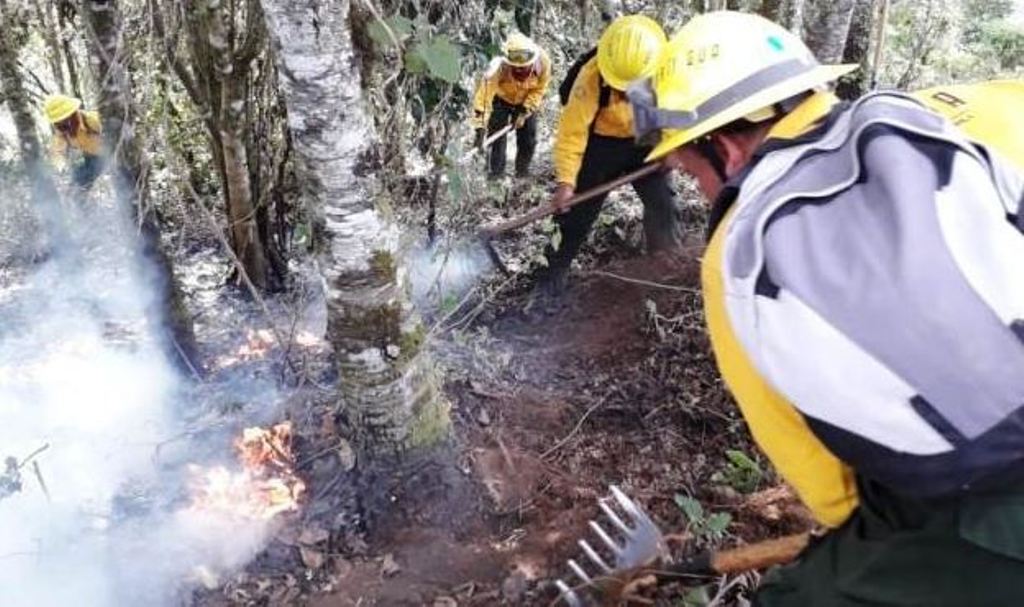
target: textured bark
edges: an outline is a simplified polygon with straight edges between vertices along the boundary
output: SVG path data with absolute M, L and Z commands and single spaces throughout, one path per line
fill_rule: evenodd
M 223 15 L 219 8 L 211 4 L 209 8 L 209 39 L 215 51 L 221 51 L 214 56 L 215 68 L 220 77 L 219 95 L 219 138 L 222 150 L 227 207 L 232 246 L 252 282 L 263 290 L 268 287 L 269 271 L 266 254 L 260 240 L 250 181 L 248 153 L 245 144 L 244 126 L 245 84 L 248 61 L 243 65 L 234 56 L 234 46 L 231 41 L 232 37 L 225 26 Z M 259 23 L 257 15 L 250 15 L 250 19 Z
M 837 63 L 842 60 L 857 0 L 816 0 L 806 4 L 803 27 L 807 44 L 816 57 L 823 63 Z
M 52 6 L 48 0 L 34 0 L 33 5 L 40 28 L 40 34 L 47 46 L 47 59 L 53 74 L 54 81 L 58 89 L 62 91 L 67 90 L 67 85 L 64 75 L 62 51 L 57 36 L 58 31 L 52 11 Z
M 431 364 L 423 347 L 424 329 L 412 313 L 402 282 L 404 273 L 395 256 L 398 235 L 373 208 L 373 182 L 364 160 L 374 140 L 370 119 L 364 106 L 349 21 L 350 0 L 264 0 L 263 8 L 274 45 L 304 201 L 316 219 L 321 269 L 325 281 L 328 310 L 328 337 L 336 351 L 340 372 L 339 408 L 358 430 L 361 447 L 369 451 L 398 452 L 435 443 L 448 434 L 448 411 L 437 390 Z
M 17 68 L 20 36 L 14 34 L 16 16 L 12 12 L 6 0 L 0 0 L 0 22 L 4 23 L 7 30 L 0 37 L 0 87 L 15 124 L 22 159 L 26 173 L 32 185 L 34 198 L 37 204 L 57 206 L 58 195 L 54 182 L 47 166 L 42 145 L 37 135 L 35 123 L 30 107 L 28 96 L 22 84 L 22 80 Z
M 875 13 L 874 0 L 856 0 L 842 59 L 842 63 L 855 63 L 861 66 L 859 70 L 848 76 L 841 79 L 836 88 L 837 94 L 844 99 L 856 99 L 866 92 L 870 82 L 869 71 L 869 54 L 874 23 L 873 18 Z
M 169 359 L 186 371 L 198 368 L 193 330 L 190 316 L 185 309 L 180 291 L 175 283 L 171 263 L 161 248 L 159 229 L 154 209 L 148 203 L 148 169 L 136 132 L 131 87 L 127 74 L 118 7 L 114 0 L 84 0 L 82 16 L 86 22 L 96 81 L 101 84 L 99 109 L 103 118 L 104 136 L 114 164 L 115 188 L 120 199 L 129 203 L 139 226 L 142 257 L 154 266 L 158 279 L 156 302 L 148 314 L 160 330 L 167 346 Z
M 57 15 L 58 29 L 61 35 L 61 47 L 72 92 L 75 97 L 82 98 L 82 92 L 77 64 L 71 46 L 69 31 L 74 31 L 74 5 L 71 0 L 58 0 Z
M 231 247 L 251 281 L 259 288 L 266 289 L 277 285 L 281 277 L 271 272 L 265 243 L 260 236 L 269 230 L 259 227 L 249 158 L 250 126 L 246 122 L 245 108 L 252 93 L 249 86 L 251 67 L 256 56 L 265 46 L 265 27 L 257 0 L 249 0 L 239 3 L 223 3 L 218 0 L 174 0 L 165 3 L 149 0 L 154 29 L 165 45 L 165 62 L 177 76 L 203 118 L 220 182 L 229 228 Z M 237 19 L 234 11 L 244 9 L 244 19 Z M 237 21 L 245 21 L 243 31 L 236 31 Z M 185 37 L 183 46 L 179 39 L 182 33 Z

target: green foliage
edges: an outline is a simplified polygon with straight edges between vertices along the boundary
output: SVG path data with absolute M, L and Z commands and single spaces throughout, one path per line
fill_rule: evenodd
M 732 520 L 732 515 L 726 512 L 712 513 L 706 513 L 700 502 L 693 498 L 682 494 L 675 494 L 674 501 L 687 518 L 689 523 L 689 530 L 699 539 L 706 541 L 715 541 L 723 538 Z
M 393 46 L 395 41 L 402 45 L 412 34 L 414 30 L 414 25 L 412 21 L 400 15 L 396 15 L 385 19 L 383 23 L 375 20 L 370 23 L 367 29 L 369 36 L 378 49 L 385 49 Z M 393 33 L 395 40 L 391 39 Z M 390 28 L 390 34 L 387 32 Z
M 764 478 L 765 474 L 759 464 L 742 451 L 736 450 L 727 450 L 725 454 L 727 459 L 726 465 L 712 476 L 713 481 L 723 483 L 742 493 L 751 493 L 756 490 Z
M 459 79 L 461 70 L 461 62 L 458 48 L 445 36 L 439 36 L 418 42 L 405 54 L 405 61 L 406 69 L 413 73 L 424 73 L 434 78 L 450 83 L 457 83 Z
M 704 607 L 711 603 L 711 599 L 707 586 L 700 586 L 686 591 L 681 600 L 680 607 Z

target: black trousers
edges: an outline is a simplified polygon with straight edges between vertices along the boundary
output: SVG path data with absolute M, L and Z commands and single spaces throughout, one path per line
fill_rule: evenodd
M 680 220 L 676 194 L 669 183 L 667 173 L 657 172 L 633 182 L 633 187 L 644 206 L 643 224 L 647 251 L 664 250 L 678 245 L 680 241 Z M 641 167 L 650 148 L 637 146 L 632 139 L 614 138 L 591 134 L 577 179 L 576 192 L 581 193 Z M 567 213 L 556 215 L 555 220 L 561 231 L 561 241 L 557 251 L 549 243 L 545 253 L 551 275 L 566 271 L 586 239 L 608 195 L 604 194 L 572 207 Z
M 531 115 L 526 121 L 523 127 L 515 130 L 516 135 L 517 151 L 515 162 L 516 176 L 524 176 L 528 174 L 536 146 L 536 116 Z M 495 96 L 487 129 L 488 137 L 515 120 L 515 116 L 522 114 L 527 110 L 522 106 L 514 106 Z M 494 177 L 500 177 L 505 174 L 507 149 L 506 136 L 502 136 L 491 144 L 489 151 L 489 176 Z
M 83 154 L 82 158 L 72 169 L 71 175 L 72 181 L 79 189 L 86 191 L 90 189 L 93 183 L 100 175 L 103 169 L 103 161 L 101 157 L 87 154 Z

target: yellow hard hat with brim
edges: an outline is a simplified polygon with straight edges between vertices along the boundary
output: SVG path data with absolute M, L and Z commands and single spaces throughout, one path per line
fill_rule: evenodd
M 66 119 L 79 110 L 82 105 L 81 100 L 76 98 L 62 95 L 51 95 L 44 100 L 43 109 L 47 120 L 52 124 L 58 123 Z
M 800 39 L 780 26 L 757 15 L 730 11 L 717 11 L 695 17 L 672 38 L 652 78 L 630 88 L 636 135 L 641 140 L 657 135 L 657 143 L 647 160 L 660 159 L 674 149 L 693 141 L 739 119 L 762 120 L 773 115 L 771 107 L 800 93 L 816 89 L 856 69 L 858 65 L 821 65 Z
M 514 31 L 508 38 L 503 45 L 502 50 L 502 58 L 505 63 L 513 67 L 526 67 L 532 65 L 536 60 L 539 54 L 539 48 L 533 40 L 523 34 Z
M 649 77 L 657 67 L 659 58 L 667 42 L 667 38 L 661 26 L 651 18 L 640 15 L 629 15 L 617 19 L 610 24 L 601 35 L 597 48 L 597 64 L 601 76 L 608 85 L 620 91 L 625 91 L 628 85 L 635 80 Z

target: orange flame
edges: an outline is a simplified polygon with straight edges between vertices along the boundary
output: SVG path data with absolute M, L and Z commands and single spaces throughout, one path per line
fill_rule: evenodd
M 267 520 L 283 512 L 298 510 L 300 497 L 305 493 L 305 484 L 295 475 L 291 441 L 292 431 L 290 422 L 283 422 L 268 429 L 256 427 L 245 429 L 234 445 L 243 468 L 241 472 L 232 473 L 223 466 L 208 468 L 193 466 L 192 509 L 218 511 L 250 519 Z

